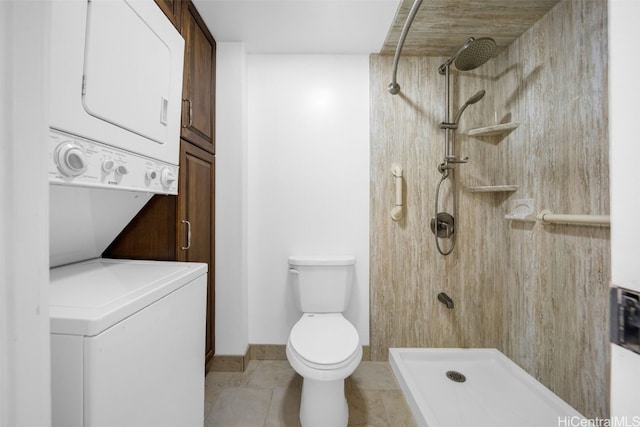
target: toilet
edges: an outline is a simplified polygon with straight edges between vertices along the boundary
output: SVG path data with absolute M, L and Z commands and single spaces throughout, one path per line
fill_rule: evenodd
M 291 330 L 286 347 L 287 358 L 293 369 L 303 377 L 300 411 L 300 421 L 303 427 L 337 427 L 348 426 L 348 407 L 344 391 L 344 379 L 353 373 L 362 359 L 362 348 L 357 330 L 342 314 L 349 302 L 354 271 L 355 257 L 351 256 L 317 257 L 290 256 L 288 260 L 290 277 L 296 302 L 303 314 Z

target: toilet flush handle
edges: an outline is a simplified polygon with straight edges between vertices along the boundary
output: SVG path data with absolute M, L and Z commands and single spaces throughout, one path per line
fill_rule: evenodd
M 293 268 L 289 268 L 289 272 L 294 275 L 299 275 L 299 271 Z

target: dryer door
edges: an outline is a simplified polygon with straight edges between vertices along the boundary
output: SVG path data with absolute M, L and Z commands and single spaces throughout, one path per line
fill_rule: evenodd
M 100 0 L 91 0 L 88 6 L 87 33 L 86 39 L 83 88 L 83 106 L 88 113 L 96 117 L 162 144 L 167 140 L 167 119 L 171 78 L 171 53 L 168 47 L 126 1 Z
M 184 40 L 153 0 L 92 0 L 88 1 L 53 1 L 52 8 L 50 82 L 50 127 L 66 134 L 123 149 L 127 151 L 175 165 L 179 159 L 180 117 L 184 52 Z

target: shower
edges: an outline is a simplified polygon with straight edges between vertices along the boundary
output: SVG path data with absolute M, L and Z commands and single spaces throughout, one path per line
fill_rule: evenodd
M 451 104 L 450 100 L 452 90 L 450 80 L 450 67 L 453 63 L 459 71 L 470 71 L 484 64 L 493 56 L 496 46 L 495 41 L 489 37 L 477 38 L 469 37 L 458 49 L 453 55 L 438 68 L 438 72 L 445 76 L 446 82 L 445 105 L 445 118 L 439 128 L 445 131 L 444 146 L 444 161 L 438 165 L 438 170 L 441 174 L 441 178 L 437 185 L 436 190 L 434 216 L 431 220 L 431 229 L 434 234 L 436 246 L 439 253 L 443 255 L 449 255 L 454 249 L 456 240 L 455 227 L 455 216 L 457 212 L 457 198 L 455 174 L 455 164 L 463 164 L 468 161 L 468 157 L 456 157 L 455 134 L 462 115 L 467 107 L 480 101 L 485 96 L 485 91 L 481 90 L 469 98 L 458 111 L 451 121 Z M 450 178 L 452 201 L 452 214 L 439 211 L 441 185 Z M 442 249 L 439 239 L 450 239 L 449 249 Z
M 469 157 L 456 157 L 455 138 L 455 132 L 458 128 L 459 122 L 466 108 L 482 99 L 485 94 L 485 90 L 480 90 L 466 101 L 451 121 L 451 97 L 450 68 L 452 64 L 460 71 L 470 71 L 482 65 L 492 58 L 496 49 L 496 43 L 492 38 L 486 37 L 477 38 L 469 37 L 457 50 L 451 57 L 438 67 L 439 74 L 444 75 L 446 79 L 445 108 L 445 118 L 439 128 L 445 131 L 444 146 L 444 159 L 437 167 L 442 176 L 436 187 L 434 216 L 431 220 L 431 229 L 434 234 L 436 246 L 439 253 L 445 256 L 451 254 L 455 246 L 455 216 L 457 212 L 457 198 L 455 174 L 455 165 L 466 163 Z M 414 0 L 414 1 L 401 32 L 394 56 L 392 68 L 392 80 L 387 89 L 391 95 L 397 95 L 402 91 L 397 81 L 397 72 L 400 55 L 406 38 L 413 21 L 423 0 Z M 441 185 L 450 179 L 452 199 L 452 214 L 439 210 Z M 443 249 L 440 244 L 440 239 L 450 239 L 449 249 Z

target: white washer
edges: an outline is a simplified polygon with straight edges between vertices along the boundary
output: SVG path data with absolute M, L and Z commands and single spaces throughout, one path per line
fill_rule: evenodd
M 53 426 L 118 427 L 203 426 L 204 398 L 205 310 L 207 264 L 197 263 L 94 259 L 87 261 L 50 269 L 50 296 Z

